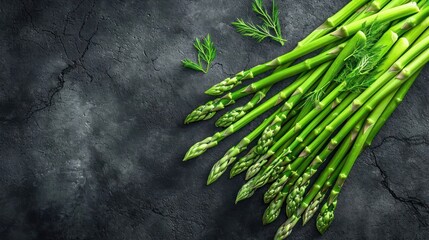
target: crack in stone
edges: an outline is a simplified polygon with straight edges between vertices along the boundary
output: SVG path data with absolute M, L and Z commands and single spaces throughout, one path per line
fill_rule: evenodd
M 86 75 L 90 78 L 90 82 L 92 82 L 94 78 L 89 72 L 85 66 L 83 60 L 91 45 L 93 37 L 97 34 L 99 27 L 99 22 L 98 20 L 95 30 L 88 39 L 83 39 L 87 43 L 83 51 L 77 60 L 72 60 L 72 64 L 68 64 L 66 68 L 62 69 L 60 73 L 57 78 L 58 82 L 56 86 L 48 91 L 48 100 L 44 101 L 42 105 L 34 109 L 31 107 L 26 116 L 23 120 L 28 121 L 34 114 L 52 106 L 54 103 L 54 97 L 64 88 L 65 80 L 65 76 L 74 70 L 80 67 L 84 70 Z M 61 42 L 62 43 L 61 37 L 58 36 Z M 64 50 L 66 50 L 64 45 L 63 43 Z M 52 34 L 57 35 L 56 32 Z M 67 56 L 67 52 L 66 53 Z
M 402 138 L 394 136 L 389 136 L 383 139 L 382 139 L 381 143 L 376 146 L 369 148 L 371 154 L 373 159 L 373 163 L 372 166 L 376 167 L 379 171 L 381 175 L 382 179 L 380 183 L 389 193 L 394 199 L 404 204 L 410 208 L 413 212 L 420 224 L 425 227 L 429 227 L 429 224 L 423 215 L 422 212 L 429 214 L 429 205 L 425 201 L 415 197 L 406 196 L 406 197 L 401 196 L 392 189 L 390 185 L 386 171 L 381 167 L 379 163 L 376 155 L 375 150 L 390 140 L 394 140 L 398 141 L 403 142 L 410 145 L 429 145 L 429 141 L 424 137 L 426 136 L 418 135 L 414 136 Z
M 424 135 L 417 135 L 409 137 L 403 137 L 403 138 L 395 136 L 388 136 L 382 139 L 380 143 L 372 147 L 369 148 L 374 149 L 376 149 L 380 147 L 391 140 L 400 141 L 398 142 L 403 142 L 409 145 L 420 145 L 424 144 L 425 145 L 429 145 L 429 143 L 428 134 Z
M 170 219 L 178 221 L 182 221 L 191 222 L 204 227 L 207 226 L 202 222 L 196 221 L 192 219 L 189 219 L 183 218 L 179 216 L 170 215 L 163 212 L 159 209 L 155 207 L 148 207 L 150 208 L 145 208 L 153 213 L 160 216 Z
M 214 64 L 213 62 L 212 69 L 214 66 L 218 66 L 216 65 L 220 66 L 220 68 L 223 74 L 229 76 L 235 75 L 233 73 L 229 73 L 224 70 L 224 67 L 222 63 L 216 62 Z

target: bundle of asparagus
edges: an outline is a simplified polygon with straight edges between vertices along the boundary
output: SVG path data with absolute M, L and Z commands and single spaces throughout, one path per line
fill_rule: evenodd
M 287 221 L 276 232 L 275 239 L 285 239 L 302 216 L 304 225 L 316 213 L 322 204 L 316 223 L 319 232 L 324 233 L 332 223 L 339 193 L 360 153 L 368 146 L 404 97 L 424 66 L 429 60 L 429 1 L 423 0 L 412 2 L 405 0 L 353 0 L 299 43 L 295 49 L 273 60 L 244 71 L 222 81 L 205 92 L 210 95 L 224 95 L 199 107 L 187 116 L 185 123 L 189 123 L 212 118 L 218 111 L 249 95 L 254 95 L 248 103 L 230 111 L 216 121 L 216 126 L 226 128 L 189 148 L 184 160 L 189 160 L 200 155 L 271 109 L 276 108 L 262 123 L 234 146 L 214 165 L 208 177 L 207 184 L 213 183 L 232 165 L 230 177 L 246 172 L 246 182 L 238 192 L 236 202 L 251 197 L 257 189 L 267 184 L 271 184 L 263 197 L 268 206 L 263 216 L 263 224 L 269 224 L 279 217 L 282 205 L 286 204 Z M 272 85 L 298 75 L 292 83 L 269 99 L 262 103 Z M 237 90 L 231 89 L 272 70 L 272 74 Z M 298 63 L 293 62 L 307 54 L 320 50 L 319 54 Z M 244 156 L 238 157 L 253 143 L 253 147 Z M 315 178 L 317 171 L 322 172 Z

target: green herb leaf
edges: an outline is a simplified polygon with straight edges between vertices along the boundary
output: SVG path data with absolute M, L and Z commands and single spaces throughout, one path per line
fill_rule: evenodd
M 197 55 L 198 63 L 196 63 L 187 58 L 183 60 L 182 61 L 183 66 L 194 70 L 199 71 L 206 73 L 207 73 L 210 68 L 212 63 L 214 60 L 216 56 L 216 49 L 213 42 L 212 41 L 210 36 L 209 33 L 206 37 L 201 40 L 197 38 L 194 43 L 194 46 L 198 53 Z M 204 69 L 203 65 L 202 60 L 205 62 L 206 66 Z
M 262 0 L 255 0 L 252 4 L 252 9 L 259 17 L 263 21 L 263 25 L 256 25 L 251 22 L 246 22 L 241 19 L 237 19 L 237 21 L 232 23 L 232 24 L 240 34 L 256 39 L 259 42 L 263 41 L 266 38 L 270 38 L 273 40 L 279 42 L 283 46 L 286 41 L 282 36 L 280 23 L 279 16 L 279 12 L 278 7 L 274 0 L 273 0 L 272 5 L 272 11 L 271 16 L 263 5 Z
M 184 67 L 192 69 L 198 71 L 205 72 L 205 71 L 201 66 L 201 65 L 194 62 L 189 59 L 186 59 L 182 60 L 182 63 Z

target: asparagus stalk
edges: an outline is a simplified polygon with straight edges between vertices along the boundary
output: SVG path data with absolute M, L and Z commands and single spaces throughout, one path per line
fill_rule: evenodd
M 347 151 L 340 153 L 343 155 L 340 159 L 341 161 L 339 165 L 335 168 L 333 168 L 334 172 L 333 172 L 322 186 L 314 184 L 314 185 L 301 204 L 299 212 L 305 209 L 304 213 L 302 214 L 303 224 L 304 226 L 308 221 L 316 212 L 320 204 L 324 199 L 327 192 L 332 186 L 335 182 L 343 166 L 345 161 L 342 161 L 346 154 L 349 149 L 350 149 L 351 145 L 347 147 Z M 315 194 L 317 195 L 313 196 L 313 190 L 315 193 L 319 187 L 322 189 Z M 331 168 L 326 168 L 331 171 Z
M 243 117 L 259 103 L 264 99 L 268 91 L 270 90 L 271 86 L 268 87 L 263 89 L 254 94 L 253 98 L 247 103 L 243 106 L 238 107 L 226 113 L 216 121 L 215 125 L 218 127 L 228 127 L 235 122 Z
M 236 132 L 262 114 L 267 111 L 271 108 L 279 104 L 283 101 L 295 91 L 297 87 L 299 87 L 305 79 L 303 78 L 294 82 L 279 93 L 272 97 L 268 100 L 253 110 L 245 116 L 224 130 L 216 133 L 212 136 L 205 139 L 193 145 L 188 151 L 185 156 L 184 161 L 194 158 L 202 154 L 207 150 L 217 145 L 221 141 L 228 136 Z
M 261 80 L 246 87 L 244 87 L 232 93 L 229 93 L 220 98 L 210 101 L 205 104 L 198 107 L 185 118 L 185 124 L 203 120 L 207 120 L 213 117 L 217 111 L 223 109 L 227 106 L 233 104 L 237 100 L 250 94 L 258 91 L 274 84 L 285 79 L 299 74 L 312 69 L 335 58 L 341 51 L 345 44 L 342 44 L 311 58 L 290 67 L 277 72 Z
M 346 5 L 345 7 L 329 18 L 318 28 L 313 31 L 308 37 L 304 39 L 298 44 L 297 48 L 305 46 L 308 43 L 330 32 L 334 28 L 338 26 L 345 20 L 358 10 L 365 4 L 370 0 L 355 0 Z M 253 78 L 258 75 L 254 71 L 258 69 L 258 65 L 249 70 L 238 73 L 232 78 L 227 78 L 219 83 L 213 86 L 205 92 L 210 95 L 221 95 L 238 85 L 244 80 Z
M 292 96 L 287 102 L 285 102 L 281 113 L 275 118 L 270 126 L 266 128 L 264 132 L 258 142 L 258 145 L 256 149 L 259 154 L 263 154 L 267 152 L 269 148 L 273 145 L 273 136 L 277 134 L 279 127 L 286 118 L 288 113 L 292 107 L 297 103 L 308 90 L 311 86 L 325 71 L 329 65 L 324 64 L 321 69 L 320 73 L 310 80 L 303 83 Z M 338 73 L 342 68 L 344 64 L 345 59 L 351 54 L 355 51 L 356 46 L 367 40 L 363 32 L 358 32 L 345 46 L 344 48 L 329 68 L 321 81 L 321 84 L 325 84 L 338 74 Z
M 375 123 L 381 115 L 395 94 L 396 93 L 392 93 L 382 101 L 374 110 L 370 116 L 366 120 L 364 128 L 360 131 L 355 144 L 354 144 L 352 149 L 346 159 L 350 159 L 351 157 L 356 155 L 356 159 L 363 149 L 364 144 L 369 135 L 370 132 Z M 334 204 L 325 204 L 322 208 L 321 212 L 319 214 L 316 224 L 318 230 L 323 234 L 327 229 L 333 221 L 334 215 L 333 213 L 337 204 L 336 199 L 332 203 Z M 341 178 L 341 173 L 343 173 L 343 170 L 341 170 L 339 177 L 336 182 Z M 335 190 L 337 186 L 331 191 L 331 196 Z M 349 160 L 345 161 L 348 162 Z
M 307 165 L 311 162 L 312 159 L 310 155 L 302 164 L 295 162 L 284 174 L 287 175 L 287 179 L 280 188 L 282 189 L 270 203 L 264 213 L 263 218 L 263 224 L 268 224 L 272 222 L 277 219 L 280 213 L 281 206 L 282 206 L 291 188 L 295 182 L 299 177 L 305 169 Z
M 338 195 L 360 152 L 364 146 L 367 138 L 373 125 L 374 121 L 373 120 L 371 126 L 365 126 L 364 131 L 358 138 L 349 155 L 347 158 L 346 162 L 327 201 L 323 207 L 318 217 L 317 226 L 318 230 L 322 233 L 325 232 L 332 222 L 334 217 L 333 214 L 336 204 Z M 409 87 L 403 83 L 411 80 L 410 87 L 417 76 L 422 67 L 429 61 L 429 50 L 426 46 L 426 50 L 416 57 L 395 77 L 379 91 L 378 95 L 373 98 L 374 100 L 365 104 L 367 109 L 371 109 L 373 102 L 376 102 L 390 94 L 402 85 Z M 409 51 L 405 53 L 404 58 L 408 55 L 412 55 L 418 53 L 419 45 L 425 42 L 424 40 L 417 44 Z
M 336 97 L 346 86 L 346 82 L 341 83 L 335 90 L 329 94 L 320 102 L 318 104 L 317 108 L 313 110 L 298 123 L 296 128 L 300 129 L 301 127 L 306 125 L 310 121 L 326 106 L 332 102 Z M 379 54 L 380 58 L 390 49 L 390 46 L 397 40 L 395 33 L 391 32 L 387 32 L 387 33 L 383 35 L 380 39 L 374 46 L 374 48 L 378 48 L 380 46 L 385 46 L 384 48 L 379 50 Z M 284 141 L 291 137 L 291 133 L 284 136 L 270 148 L 267 152 L 262 158 L 267 158 L 271 156 L 277 149 L 281 144 L 284 144 Z M 364 34 L 361 32 L 356 35 L 361 36 Z
M 313 185 L 308 194 L 303 198 L 305 191 L 306 187 L 309 183 L 309 181 L 304 182 L 302 175 L 297 181 L 294 187 L 297 191 L 292 191 L 288 197 L 287 208 L 287 214 L 289 218 L 279 229 L 279 231 L 283 237 L 287 237 L 291 232 L 292 229 L 297 222 L 308 206 L 310 201 L 312 200 L 322 187 L 326 181 L 334 171 L 340 163 L 350 148 L 351 144 L 353 143 L 357 136 L 363 124 L 363 120 L 358 124 L 357 124 L 353 130 L 342 144 L 340 148 L 335 155 L 331 161 Z M 293 192 L 296 195 L 292 195 Z
M 215 125 L 218 127 L 228 127 L 232 124 L 240 119 L 246 114 L 250 111 L 259 103 L 263 100 L 268 92 L 271 88 L 273 86 L 269 86 L 254 94 L 253 98 L 246 104 L 244 106 L 238 107 L 226 113 L 216 121 Z M 292 62 L 289 63 L 284 65 L 277 68 L 274 72 L 275 73 L 285 69 L 289 67 L 292 63 Z M 304 73 L 303 72 L 299 78 L 303 77 Z
M 405 88 L 409 88 L 414 81 L 417 76 L 416 74 L 415 78 L 409 79 L 412 80 L 406 83 L 407 86 L 402 87 L 388 106 L 374 126 L 366 142 L 366 146 L 370 146 L 373 140 L 387 120 L 395 110 L 402 101 L 406 93 L 401 92 L 406 90 L 402 89 Z M 429 37 L 429 31 L 426 31 L 425 33 L 420 36 L 417 40 L 415 44 L 417 44 Z M 425 20 L 429 25 L 429 18 Z
M 313 165 L 320 163 L 319 156 L 316 156 L 310 165 L 303 174 L 297 181 L 293 189 L 292 193 L 295 193 L 289 195 L 287 201 L 287 216 L 290 217 L 292 216 L 301 204 L 304 199 L 304 195 L 306 188 L 309 184 L 309 175 L 308 170 L 313 168 L 318 169 Z M 353 130 L 349 135 L 344 142 L 347 144 L 341 144 L 342 148 L 335 155 L 332 160 L 325 169 L 323 173 L 315 183 L 310 191 L 309 196 L 315 195 L 323 184 L 325 179 L 329 176 L 339 163 L 342 159 L 348 150 L 350 145 L 355 139 L 361 128 L 363 121 L 362 121 L 356 125 Z M 306 207 L 304 204 L 304 207 L 301 207 L 299 214 L 301 214 Z M 321 154 L 325 153 L 325 149 Z M 312 171 L 311 177 L 314 173 Z M 328 146 L 329 149 L 329 143 Z
M 264 120 L 262 124 L 255 129 L 248 135 L 244 138 L 235 146 L 228 150 L 226 154 L 217 162 L 213 166 L 208 178 L 207 183 L 208 185 L 212 183 L 218 179 L 226 170 L 228 166 L 229 166 L 237 160 L 236 156 L 245 150 L 249 144 L 253 141 L 262 133 L 263 129 L 267 126 L 280 110 L 280 109 L 273 113 L 270 117 Z M 295 110 L 291 112 L 292 119 L 297 113 L 297 109 L 293 109 Z M 289 128 L 292 123 L 293 119 L 283 127 Z M 237 163 L 242 164 L 243 160 L 242 159 Z M 244 161 L 248 161 L 248 159 L 244 157 Z
M 265 167 L 264 171 L 259 175 L 258 185 L 257 183 L 256 186 L 260 187 L 266 184 L 270 176 L 275 169 L 284 165 L 295 159 L 302 150 L 316 138 L 317 134 L 336 116 L 350 104 L 353 100 L 355 95 L 349 96 L 345 93 L 337 99 L 332 105 L 332 108 L 327 108 L 320 113 L 301 133 L 295 140 L 291 139 L 290 143 L 286 144 L 284 153 L 275 158 L 274 159 L 270 166 Z M 275 189 L 271 189 L 271 194 L 276 194 Z M 325 120 L 325 118 L 330 112 L 331 114 Z M 294 148 L 301 144 L 301 146 L 296 149 Z M 298 158 L 302 161 L 304 158 Z M 333 111 L 332 110 L 333 108 L 337 108 Z M 341 104 L 338 106 L 339 102 Z M 320 122 L 323 120 L 322 124 Z M 308 135 L 311 133 L 310 137 Z M 258 172 L 260 168 L 259 165 Z
M 229 165 L 230 165 L 236 160 L 236 156 L 246 149 L 249 144 L 259 135 L 262 133 L 263 129 L 265 129 L 280 110 L 280 108 L 273 113 L 270 117 L 265 119 L 260 125 L 249 134 L 245 137 L 236 145 L 229 149 L 223 157 L 219 161 L 214 164 L 210 173 L 207 181 L 207 185 L 209 185 L 218 179 L 222 175 Z
M 367 112 L 371 110 L 370 106 L 371 107 L 376 105 L 386 95 L 379 94 L 379 93 L 372 98 L 375 92 L 376 92 L 399 72 L 407 63 L 411 62 L 414 58 L 420 58 L 421 55 L 419 55 L 422 51 L 429 46 L 429 39 L 425 40 L 414 46 L 393 64 L 391 68 L 387 71 L 379 78 L 368 88 L 355 99 L 352 104 L 330 123 L 324 130 L 317 138 L 317 139 L 304 150 L 302 154 L 305 155 L 311 153 L 312 149 L 314 149 L 318 146 L 321 141 L 328 137 L 349 117 L 359 109 L 361 108 L 361 106 L 371 98 L 369 106 L 370 107 L 363 108 L 355 114 L 349 124 L 344 127 L 339 131 L 342 133 L 346 133 L 350 131 L 351 127 L 353 127 L 353 123 L 359 121 L 359 117 L 364 116 Z M 341 136 L 341 133 L 336 135 Z

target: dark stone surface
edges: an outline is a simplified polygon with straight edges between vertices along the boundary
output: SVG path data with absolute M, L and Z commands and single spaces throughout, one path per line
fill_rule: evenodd
M 245 131 L 227 140 L 198 159 L 185 163 L 180 161 L 190 145 L 214 132 L 212 121 L 184 127 L 182 120 L 193 108 L 209 99 L 202 91 L 228 75 L 270 59 L 291 48 L 304 36 L 348 1 L 311 1 L 280 1 L 281 19 L 288 42 L 286 48 L 269 41 L 258 44 L 235 33 L 230 24 L 237 16 L 256 20 L 251 12 L 250 1 L 176 0 L 111 1 L 17 0 L 0 2 L 1 37 L 0 146 L 0 239 L 270 239 L 285 217 L 266 227 L 261 225 L 261 216 L 265 208 L 259 191 L 255 198 L 234 206 L 235 194 L 243 182 L 241 178 L 230 180 L 223 178 L 211 187 L 205 187 L 206 177 L 212 165 Z M 429 239 L 429 180 L 428 176 L 429 114 L 428 68 L 427 67 L 402 104 L 376 139 L 374 145 L 360 157 L 340 197 L 335 220 L 330 230 L 321 238 L 316 231 L 313 220 L 309 226 L 296 228 L 290 239 Z M 193 57 L 192 39 L 211 33 L 218 48 L 218 57 L 211 72 L 206 75 L 183 69 L 179 61 L 185 57 Z

